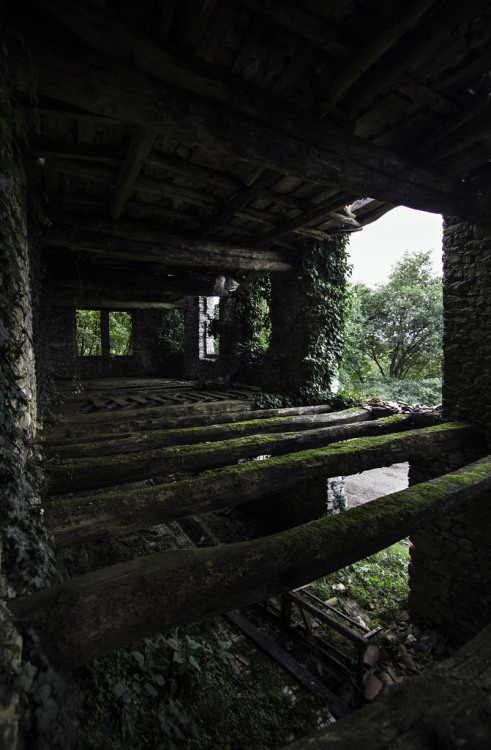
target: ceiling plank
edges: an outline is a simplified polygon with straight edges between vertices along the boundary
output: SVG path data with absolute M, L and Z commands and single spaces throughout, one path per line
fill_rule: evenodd
M 443 175 L 421 168 L 392 152 L 351 135 L 346 129 L 301 108 L 253 85 L 241 78 L 198 58 L 188 57 L 155 46 L 150 40 L 136 35 L 132 29 L 119 22 L 113 15 L 93 5 L 89 6 L 80 0 L 67 0 L 61 4 L 53 0 L 36 1 L 105 56 L 99 62 L 94 58 L 95 65 L 103 70 L 107 68 L 108 56 L 131 66 L 126 75 L 120 76 L 121 83 L 129 82 L 136 68 L 161 81 L 210 100 L 226 103 L 227 110 L 249 116 L 266 125 L 308 141 L 320 148 L 336 151 L 336 154 L 383 173 L 405 175 L 408 181 L 446 191 L 453 190 L 453 183 Z M 167 90 L 156 98 L 166 99 Z M 425 0 L 424 7 L 436 1 Z
M 269 19 L 308 41 L 326 52 L 339 54 L 345 57 L 350 57 L 356 51 L 346 36 L 335 30 L 332 25 L 324 22 L 319 18 L 311 15 L 289 0 L 282 0 L 281 4 L 274 0 L 243 0 L 243 4 L 255 12 Z
M 435 4 L 438 0 L 425 0 L 416 5 L 406 4 L 393 9 L 397 11 L 397 17 L 392 17 L 392 23 L 387 23 L 387 19 L 384 19 L 384 29 L 382 33 L 373 35 L 372 39 L 368 45 L 364 46 L 354 55 L 350 64 L 346 66 L 336 82 L 328 91 L 327 101 L 330 106 L 342 100 L 344 95 L 359 78 L 367 73 L 375 63 L 409 31 L 418 23 L 428 10 Z
M 133 137 L 123 162 L 114 193 L 112 195 L 109 202 L 109 213 L 112 219 L 119 219 L 131 194 L 135 189 L 135 184 L 142 169 L 151 151 L 158 133 L 154 131 L 150 131 L 139 127 Z
M 392 173 L 400 171 L 401 158 L 384 149 L 384 161 L 377 161 L 378 148 L 357 138 L 357 152 L 363 151 L 367 160 L 375 165 L 369 168 L 342 154 L 336 140 L 330 143 L 331 151 L 314 147 L 303 138 L 289 136 L 209 102 L 205 102 L 186 93 L 166 91 L 164 101 L 159 83 L 142 73 L 125 69 L 120 65 L 108 66 L 107 60 L 101 60 L 99 68 L 92 59 L 63 59 L 52 49 L 38 49 L 33 41 L 35 57 L 39 62 L 35 83 L 28 62 L 22 58 L 17 59 L 19 85 L 30 87 L 37 84 L 38 91 L 54 98 L 58 98 L 88 110 L 116 117 L 168 135 L 172 133 L 187 144 L 205 145 L 212 150 L 315 183 L 347 189 L 356 195 L 372 195 L 382 200 L 424 210 L 461 216 L 464 208 L 461 198 L 463 191 L 461 184 L 413 167 L 409 162 L 402 160 L 408 169 L 403 169 L 400 176 Z M 452 192 L 439 189 L 442 183 L 452 187 Z M 390 163 L 392 174 L 383 173 Z M 426 182 L 420 182 L 421 174 L 426 174 Z

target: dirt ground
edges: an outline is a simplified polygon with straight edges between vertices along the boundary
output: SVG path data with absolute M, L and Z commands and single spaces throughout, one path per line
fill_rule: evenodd
M 362 473 L 350 476 L 346 478 L 345 494 L 347 499 L 348 509 L 381 496 L 404 489 L 408 486 L 408 476 L 409 464 L 406 462 L 392 465 L 393 466 L 383 468 L 370 470 Z

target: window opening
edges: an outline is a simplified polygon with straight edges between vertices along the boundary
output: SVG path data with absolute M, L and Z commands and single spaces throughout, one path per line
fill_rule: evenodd
M 76 323 L 77 353 L 79 357 L 104 357 L 127 356 L 131 355 L 132 335 L 132 317 L 131 313 L 119 311 L 97 310 L 76 310 Z
M 210 297 L 200 297 L 200 359 L 205 358 L 218 356 L 219 352 L 218 325 L 219 313 L 219 304 L 220 298 L 216 296 Z

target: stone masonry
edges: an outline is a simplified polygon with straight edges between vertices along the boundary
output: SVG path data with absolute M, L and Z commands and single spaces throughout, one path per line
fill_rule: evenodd
M 457 645 L 466 641 L 491 621 L 491 493 L 486 493 L 460 510 L 434 524 L 412 537 L 409 605 L 412 614 L 429 620 L 449 635 Z M 491 236 L 481 236 L 478 229 L 453 219 L 447 219 L 444 228 L 444 358 L 443 415 L 445 420 L 461 420 L 479 422 L 488 427 L 491 423 L 491 403 L 489 397 L 491 390 Z M 476 453 L 465 455 L 442 456 L 442 461 L 412 466 L 410 474 L 411 483 L 442 474 L 474 459 Z

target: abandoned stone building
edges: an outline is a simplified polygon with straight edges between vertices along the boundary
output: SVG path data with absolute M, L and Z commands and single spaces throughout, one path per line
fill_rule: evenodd
M 5 664 L 18 664 L 22 632 L 33 626 L 47 655 L 57 667 L 71 669 L 140 637 L 282 594 L 411 535 L 410 604 L 411 616 L 431 622 L 460 648 L 453 660 L 388 691 L 379 700 L 292 748 L 486 747 L 491 731 L 491 511 L 488 505 L 491 470 L 487 439 L 491 415 L 491 139 L 491 8 L 488 1 L 312 0 L 11 0 L 1 10 L 0 200 L 2 209 L 0 302 L 2 485 L 2 634 Z M 342 351 L 342 313 L 346 290 L 345 239 L 399 204 L 444 215 L 444 372 L 442 417 L 431 425 L 367 408 L 338 413 L 307 401 L 315 387 L 328 392 Z M 53 584 L 51 545 L 62 548 L 260 499 L 286 521 L 272 535 L 219 546 L 161 552 Z M 336 516 L 322 515 L 325 479 L 409 460 L 411 487 Z M 304 394 L 304 406 L 260 411 L 253 400 L 258 391 Z M 31 479 L 41 437 L 52 493 L 41 509 Z M 269 351 L 244 347 L 258 331 L 265 274 L 268 280 Z M 95 355 L 81 352 L 76 321 L 88 311 L 96 312 Z M 15 747 L 15 698 L 3 708 L 5 747 Z M 114 326 L 122 319 L 130 334 L 122 351 L 113 349 Z M 62 394 L 62 420 L 49 427 L 41 425 Z M 267 453 L 272 459 L 237 463 Z

